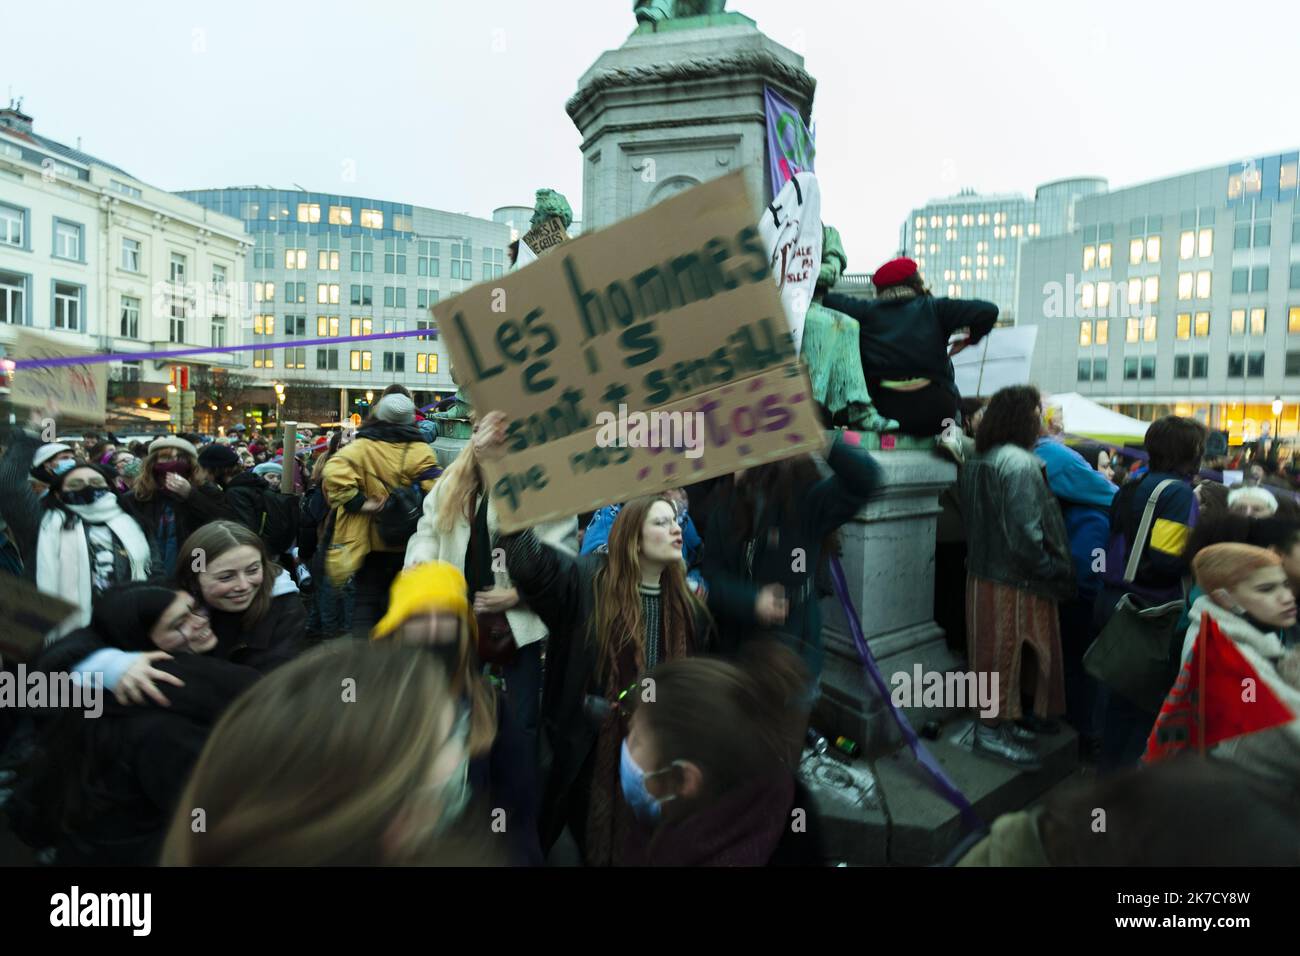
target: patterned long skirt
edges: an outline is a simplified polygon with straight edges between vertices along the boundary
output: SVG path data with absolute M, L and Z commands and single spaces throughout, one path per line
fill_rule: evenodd
M 1062 654 L 1057 606 L 1055 601 L 1003 584 L 968 574 L 966 594 L 966 613 L 969 666 L 976 673 L 997 673 L 999 697 L 998 720 L 1015 720 L 1022 716 L 1022 668 L 1026 646 L 1032 651 L 1033 671 L 1028 677 L 1032 682 L 1033 713 L 1045 719 L 1065 713 L 1065 697 Z

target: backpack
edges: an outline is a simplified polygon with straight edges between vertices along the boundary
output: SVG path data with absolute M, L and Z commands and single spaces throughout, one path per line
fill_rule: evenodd
M 421 480 L 441 474 L 441 469 L 433 468 L 417 476 L 411 485 L 390 490 L 384 505 L 374 517 L 374 528 L 385 543 L 393 547 L 404 546 L 416 530 L 423 511 L 425 494 L 420 485 Z M 399 473 L 404 473 L 404 465 L 409 445 L 403 448 Z
M 268 488 L 262 495 L 262 511 L 257 532 L 273 555 L 278 555 L 291 549 L 297 539 L 300 511 L 298 496 L 273 492 Z

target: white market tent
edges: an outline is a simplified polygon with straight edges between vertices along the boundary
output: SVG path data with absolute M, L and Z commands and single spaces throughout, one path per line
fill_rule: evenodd
M 1062 426 L 1065 434 L 1088 438 L 1114 445 L 1141 445 L 1150 424 L 1108 409 L 1075 392 L 1055 394 L 1045 400 L 1045 405 L 1060 407 L 1063 418 Z

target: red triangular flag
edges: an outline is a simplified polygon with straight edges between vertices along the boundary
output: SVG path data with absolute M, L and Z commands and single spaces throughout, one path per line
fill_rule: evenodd
M 1154 763 L 1190 747 L 1203 751 L 1224 740 L 1277 726 L 1295 720 L 1295 716 L 1260 677 L 1233 642 L 1225 636 L 1208 612 L 1203 612 L 1200 630 L 1189 661 L 1184 665 L 1157 718 L 1142 759 L 1144 763 Z

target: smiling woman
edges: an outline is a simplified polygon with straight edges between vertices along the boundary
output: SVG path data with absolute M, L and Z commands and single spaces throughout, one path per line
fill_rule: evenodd
M 306 612 L 293 581 L 275 564 L 258 535 L 240 524 L 222 520 L 203 526 L 182 543 L 178 562 L 177 583 L 198 603 L 194 611 L 207 613 L 216 642 L 215 655 L 265 672 L 294 656 L 300 648 L 305 634 Z

